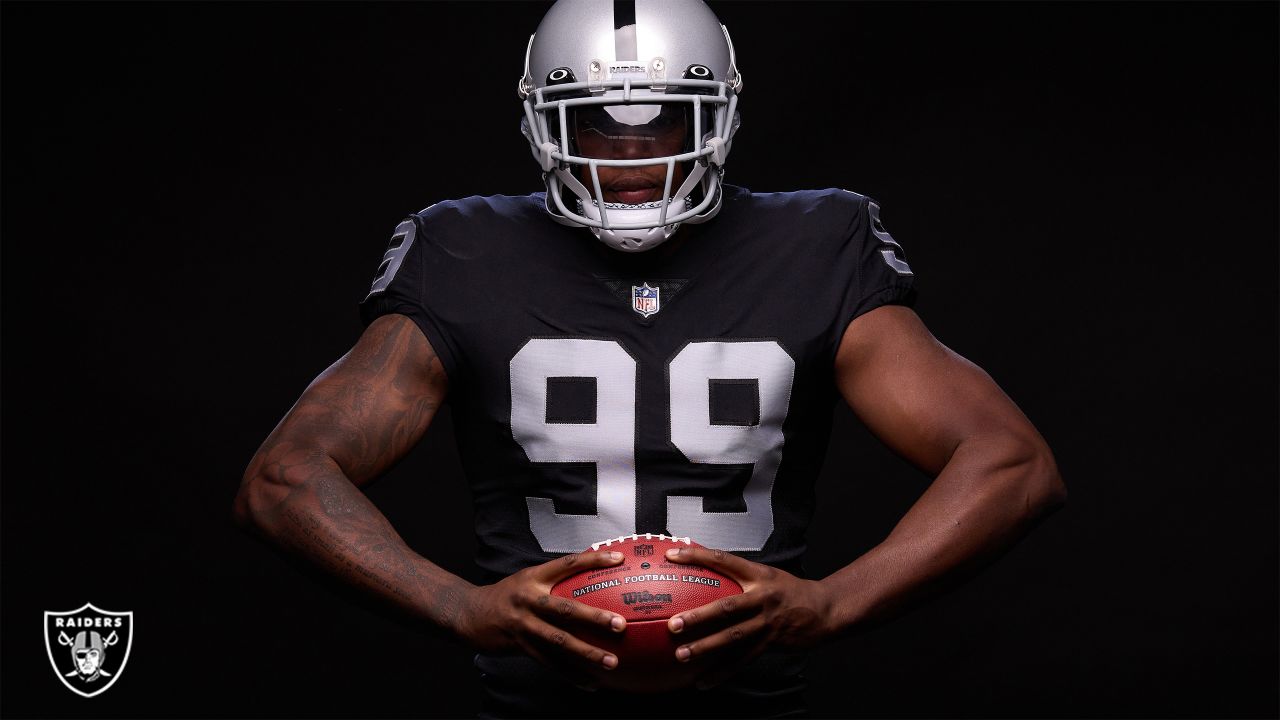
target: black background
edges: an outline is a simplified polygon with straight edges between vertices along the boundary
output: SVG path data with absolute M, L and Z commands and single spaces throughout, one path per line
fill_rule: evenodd
M 38 4 L 3 3 L 3 581 L 2 712 L 7 716 L 444 716 L 473 714 L 479 702 L 467 652 L 377 613 L 303 572 L 229 524 L 231 498 L 252 452 L 313 377 L 348 348 L 361 330 L 355 311 L 395 225 L 406 213 L 445 198 L 541 189 L 518 124 L 517 75 L 544 4 Z M 1054 448 L 1071 493 L 1069 505 L 974 581 L 886 627 L 824 647 L 814 658 L 812 703 L 820 716 L 1273 716 L 1277 715 L 1277 4 L 825 4 L 715 3 L 733 35 L 747 85 L 728 180 L 760 191 L 841 186 L 874 196 L 920 279 L 919 314 L 942 341 L 988 370 L 1034 421 Z M 882 539 L 928 481 L 889 453 L 841 408 L 811 538 L 810 574 L 827 575 Z M 474 578 L 468 495 L 459 473 L 446 415 L 419 448 L 369 492 L 412 546 L 448 569 Z M 41 614 L 86 603 L 136 613 L 136 641 L 126 672 L 108 693 L 87 701 L 61 688 L 44 654 Z

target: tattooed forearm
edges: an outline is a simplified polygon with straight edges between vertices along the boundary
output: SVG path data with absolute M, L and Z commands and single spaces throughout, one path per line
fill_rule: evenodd
M 320 467 L 311 481 L 293 488 L 278 510 L 278 522 L 271 524 L 274 536 L 284 545 L 349 583 L 372 592 L 399 607 L 444 628 L 450 628 L 455 616 L 442 607 L 439 598 L 458 594 L 465 582 L 432 565 L 409 549 L 377 508 L 333 467 L 327 471 Z M 325 498 L 340 501 L 344 509 L 341 513 L 329 512 Z
M 237 516 L 270 540 L 345 580 L 443 628 L 451 629 L 469 584 L 426 560 L 409 549 L 385 517 L 358 487 L 386 470 L 412 447 L 424 432 L 444 396 L 447 387 L 441 364 L 420 332 L 403 316 L 388 316 L 373 323 L 354 349 L 317 378 L 256 454 L 243 480 L 237 503 Z

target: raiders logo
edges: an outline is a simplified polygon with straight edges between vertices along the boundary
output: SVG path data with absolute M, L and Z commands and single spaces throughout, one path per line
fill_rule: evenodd
M 44 629 L 46 648 L 52 666 L 60 681 L 70 690 L 84 697 L 93 697 L 106 691 L 118 680 L 127 662 L 132 645 L 133 613 L 101 610 L 87 603 L 77 610 L 62 612 L 45 611 L 44 616 Z

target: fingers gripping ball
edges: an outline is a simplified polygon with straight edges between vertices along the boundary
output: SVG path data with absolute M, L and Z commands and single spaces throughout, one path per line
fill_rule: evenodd
M 742 592 L 741 586 L 731 578 L 703 566 L 672 563 L 665 558 L 668 548 L 699 547 L 688 538 L 673 538 L 665 535 L 637 534 L 593 543 L 589 551 L 624 553 L 623 563 L 610 567 L 589 569 L 562 580 L 553 587 L 552 594 L 622 615 L 628 623 L 624 632 L 611 634 L 603 630 L 584 633 L 582 639 L 616 655 L 620 662 L 615 670 L 600 674 L 601 684 L 606 687 L 634 692 L 662 692 L 690 684 L 689 668 L 675 660 L 675 648 L 689 639 L 674 635 L 667 629 L 666 621 L 674 615 Z

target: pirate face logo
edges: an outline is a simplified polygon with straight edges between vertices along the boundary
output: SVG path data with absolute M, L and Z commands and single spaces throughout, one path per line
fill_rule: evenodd
M 85 697 L 92 697 L 105 691 L 117 680 L 127 661 L 131 646 L 132 626 L 132 612 L 115 612 L 100 610 L 89 603 L 77 610 L 66 612 L 45 612 L 45 630 L 46 648 L 55 671 L 64 685 L 74 692 Z
M 65 632 L 59 634 L 59 644 L 72 646 L 72 653 L 76 668 L 81 678 L 88 682 L 93 682 L 104 675 L 101 666 L 104 660 L 104 648 L 118 643 L 118 633 L 113 631 L 105 640 L 98 631 L 80 631 L 76 636 L 74 642 L 70 640 Z

